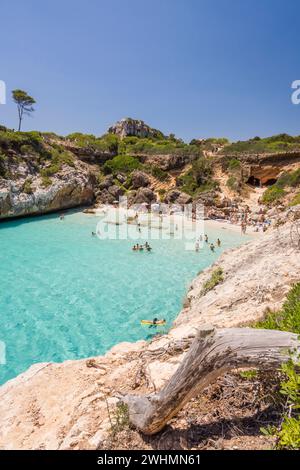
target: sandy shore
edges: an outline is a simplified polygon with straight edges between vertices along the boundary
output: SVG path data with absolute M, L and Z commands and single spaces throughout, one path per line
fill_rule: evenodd
M 115 220 L 120 220 L 123 224 L 127 216 L 132 218 L 137 212 L 131 209 L 126 210 L 112 207 L 107 208 L 101 207 L 95 210 L 94 214 L 96 215 L 103 216 L 105 210 L 107 215 L 109 213 L 110 224 Z M 233 231 L 236 233 L 241 233 L 241 226 L 237 224 L 231 224 L 229 221 L 223 220 L 204 219 L 198 221 L 199 224 L 203 224 L 203 233 L 205 233 L 206 227 L 216 230 L 222 230 Z M 162 226 L 163 230 L 167 226 L 177 225 L 182 226 L 184 215 L 178 213 L 171 216 L 169 215 L 163 215 L 162 222 Z M 147 226 L 149 219 L 155 228 L 159 221 L 159 215 L 156 213 L 151 213 L 150 215 L 146 212 L 138 212 L 140 226 Z M 246 235 L 257 237 L 263 235 L 263 231 L 255 232 L 252 226 L 247 228 Z M 185 227 L 189 230 L 194 230 L 195 224 L 191 219 L 184 219 Z
M 222 230 L 227 230 L 236 232 L 241 233 L 241 229 L 240 225 L 232 224 L 229 222 L 219 220 L 215 220 L 209 219 L 208 220 L 204 220 L 204 227 L 207 227 L 212 228 L 217 230 L 221 229 Z M 255 232 L 252 227 L 247 227 L 247 230 L 246 235 L 255 236 L 255 237 L 264 235 L 263 231 Z

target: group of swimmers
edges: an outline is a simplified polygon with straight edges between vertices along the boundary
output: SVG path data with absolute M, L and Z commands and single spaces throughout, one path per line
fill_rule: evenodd
M 132 251 L 144 251 L 144 249 L 149 252 L 153 251 L 152 250 L 152 248 L 147 241 L 146 241 L 144 245 L 141 245 L 137 243 L 137 244 L 132 247 Z
M 202 236 L 200 236 L 198 240 L 196 242 L 195 247 L 195 251 L 198 252 L 200 247 L 200 243 L 202 240 Z M 211 242 L 209 245 L 210 250 L 213 252 L 215 251 L 215 244 Z M 208 235 L 206 234 L 205 233 L 204 239 L 205 243 L 209 243 Z M 221 245 L 221 240 L 218 238 L 216 242 L 217 247 L 220 247 Z

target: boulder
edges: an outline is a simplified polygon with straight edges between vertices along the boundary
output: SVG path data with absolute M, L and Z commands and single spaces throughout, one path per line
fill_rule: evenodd
M 141 171 L 137 170 L 136 170 L 132 173 L 131 178 L 131 184 L 133 189 L 137 189 L 139 188 L 148 186 L 150 184 L 150 180 L 147 174 Z
M 102 180 L 99 184 L 99 189 L 104 190 L 102 189 L 107 189 L 114 184 L 113 181 L 114 179 L 112 175 L 107 175 L 104 180 Z
M 134 204 L 149 203 L 155 202 L 156 200 L 156 196 L 154 192 L 149 188 L 145 187 L 146 188 L 140 188 L 136 191 L 132 193 L 130 198 L 129 199 L 130 202 Z
M 126 176 L 122 175 L 123 174 L 118 174 L 116 177 L 117 180 L 122 184 L 124 184 L 125 183 L 127 179 Z
M 188 204 L 192 202 L 192 197 L 189 195 L 176 189 L 174 190 L 169 191 L 165 197 L 165 202 L 170 204 L 174 203 L 183 205 Z
M 109 195 L 110 194 L 116 199 L 117 199 L 124 194 L 124 190 L 117 185 L 113 185 L 108 188 Z

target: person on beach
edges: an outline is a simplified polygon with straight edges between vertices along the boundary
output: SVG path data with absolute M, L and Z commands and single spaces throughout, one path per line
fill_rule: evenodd
M 221 246 L 221 242 L 219 238 L 217 240 L 217 246 L 220 247 Z

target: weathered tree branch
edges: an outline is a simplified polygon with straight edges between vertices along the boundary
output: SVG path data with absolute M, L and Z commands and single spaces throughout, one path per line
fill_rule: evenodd
M 248 328 L 234 328 L 215 330 L 211 327 L 207 327 L 199 331 L 182 363 L 169 381 L 159 393 L 144 396 L 126 395 L 122 400 L 128 405 L 130 422 L 145 434 L 154 434 L 160 431 L 179 410 L 193 397 L 224 373 L 235 368 L 248 367 L 255 367 L 266 370 L 275 369 L 290 358 L 290 354 L 298 357 L 300 346 L 297 335 L 292 333 L 270 330 L 263 330 Z

